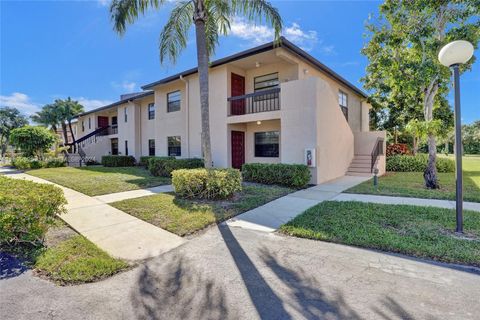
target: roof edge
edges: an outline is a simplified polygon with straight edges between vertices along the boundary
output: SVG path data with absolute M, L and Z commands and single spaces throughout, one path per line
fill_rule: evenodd
M 363 97 L 368 99 L 368 95 L 364 91 L 360 89 L 318 60 L 299 47 L 294 44 L 284 37 L 282 36 L 278 42 L 274 41 L 222 58 L 211 62 L 209 67 L 211 68 L 250 56 L 263 52 L 271 50 L 277 47 L 284 47 L 303 58 L 346 86 Z M 144 90 L 151 89 L 155 86 L 177 80 L 181 77 L 184 77 L 198 72 L 198 68 L 192 68 L 173 75 L 145 85 L 141 87 Z
M 75 118 L 76 118 L 90 114 L 96 112 L 108 109 L 109 108 L 123 104 L 128 102 L 137 100 L 153 94 L 154 94 L 154 91 L 146 91 L 148 92 L 143 92 L 139 94 L 132 97 L 129 97 L 125 99 L 112 103 L 108 105 L 104 106 L 94 109 L 81 113 L 75 116 Z

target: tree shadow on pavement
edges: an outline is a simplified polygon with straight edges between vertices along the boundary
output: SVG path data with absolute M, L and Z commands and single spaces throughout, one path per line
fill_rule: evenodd
M 0 280 L 16 277 L 22 274 L 28 270 L 28 267 L 26 266 L 24 261 L 4 252 L 0 252 Z
M 416 318 L 407 311 L 397 302 L 390 297 L 386 296 L 388 297 L 384 298 L 381 304 L 384 308 L 384 310 L 382 310 L 378 307 L 374 307 L 373 310 L 381 319 L 389 320 L 398 319 L 414 319 Z M 385 313 L 386 309 L 392 312 L 393 316 L 390 316 Z
M 212 279 L 208 279 L 185 258 L 178 254 L 167 259 L 153 260 L 140 267 L 140 271 L 137 286 L 131 293 L 131 299 L 135 314 L 137 319 L 233 319 L 238 317 L 231 315 L 226 305 L 224 289 Z
M 289 305 L 303 315 L 307 319 L 362 319 L 346 302 L 341 291 L 335 290 L 333 296 L 329 297 L 321 290 L 321 286 L 315 278 L 309 275 L 300 268 L 293 270 L 281 265 L 276 257 L 265 247 L 258 251 L 264 262 L 285 285 L 289 287 L 294 298 L 289 300 Z

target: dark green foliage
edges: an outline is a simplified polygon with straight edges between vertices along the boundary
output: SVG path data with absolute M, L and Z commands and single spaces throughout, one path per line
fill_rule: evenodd
M 203 159 L 195 158 L 176 159 L 171 157 L 156 157 L 149 160 L 148 168 L 151 174 L 155 176 L 171 177 L 171 173 L 175 170 L 182 169 L 191 169 L 200 168 L 204 167 L 204 163 Z
M 223 199 L 231 197 L 234 193 L 242 190 L 242 179 L 240 171 L 236 169 L 183 169 L 172 171 L 172 183 L 176 194 L 185 198 L 210 199 Z
M 64 206 L 66 202 L 61 189 L 55 186 L 48 184 L 40 184 L 25 180 L 8 178 L 0 176 L 0 246 L 8 246 L 26 244 L 40 245 L 43 241 L 44 236 L 50 226 L 52 226 L 55 222 L 56 215 L 65 212 Z
M 56 140 L 56 136 L 51 131 L 46 128 L 42 127 L 28 126 L 23 127 L 12 130 L 10 134 L 10 138 L 11 144 L 20 149 L 26 157 L 36 157 L 42 160 L 43 156 L 43 153 L 47 151 L 54 144 Z
M 23 157 L 16 157 L 12 159 L 12 165 L 20 170 L 37 169 L 44 168 L 48 168 L 65 167 L 65 160 L 62 158 L 49 158 L 45 160 L 39 160 Z
M 428 161 L 428 155 L 424 154 L 419 154 L 415 156 L 405 155 L 396 155 L 387 157 L 386 162 L 386 171 L 407 172 L 424 172 L 426 168 Z M 454 172 L 455 168 L 455 164 L 453 160 L 444 158 L 437 157 L 436 162 L 437 172 Z
M 139 158 L 141 159 L 140 160 L 139 165 L 142 166 L 146 166 L 148 170 L 148 168 L 150 159 L 175 159 L 175 157 L 167 157 L 149 156 L 143 156 Z
M 242 165 L 242 170 L 243 178 L 247 181 L 260 183 L 281 185 L 294 188 L 303 188 L 309 183 L 311 176 L 309 169 L 306 165 L 298 164 L 271 164 L 250 163 Z
M 109 156 L 102 156 L 101 164 L 106 167 L 126 167 L 135 166 L 135 161 L 136 163 L 135 157 L 131 156 L 111 155 Z

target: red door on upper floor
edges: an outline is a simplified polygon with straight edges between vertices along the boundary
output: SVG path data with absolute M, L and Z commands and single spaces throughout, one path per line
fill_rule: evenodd
M 109 118 L 105 116 L 98 116 L 98 128 L 108 127 L 109 123 Z
M 245 78 L 242 76 L 232 73 L 231 74 L 231 97 L 240 96 L 245 95 Z M 231 107 L 230 114 L 233 115 L 240 115 L 245 114 L 245 99 L 241 99 L 237 100 L 234 100 L 229 103 L 231 103 Z
M 232 166 L 233 168 L 240 169 L 245 162 L 245 133 L 240 131 L 232 131 L 231 134 L 231 148 Z

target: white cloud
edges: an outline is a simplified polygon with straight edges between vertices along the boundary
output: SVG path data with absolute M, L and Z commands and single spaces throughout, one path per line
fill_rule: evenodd
M 294 22 L 289 26 L 285 27 L 282 31 L 282 35 L 306 51 L 310 51 L 319 44 L 320 46 L 319 51 L 327 55 L 334 53 L 334 45 L 323 45 L 323 41 L 318 39 L 318 33 L 314 30 L 304 30 L 298 23 Z M 241 39 L 248 41 L 255 45 L 265 43 L 271 41 L 274 37 L 274 32 L 273 28 L 263 25 L 256 25 L 253 23 L 247 21 L 243 18 L 235 18 L 231 25 L 231 30 L 230 34 Z
M 33 114 L 39 110 L 39 105 L 33 102 L 29 96 L 23 93 L 15 92 L 10 95 L 6 96 L 0 94 L 0 106 L 5 106 L 14 107 L 20 110 L 25 115 L 29 116 Z
M 110 0 L 97 0 L 98 4 L 103 7 L 105 7 L 109 5 L 110 4 Z
M 124 81 L 120 83 L 118 82 L 112 81 L 111 84 L 111 86 L 115 89 L 122 91 L 122 92 L 125 91 L 125 93 L 134 93 L 137 87 L 137 83 L 136 83 L 132 81 Z
M 84 107 L 86 111 L 101 107 L 110 104 L 114 102 L 109 100 L 94 99 L 90 99 L 83 97 L 73 97 L 72 100 L 75 100 L 79 102 Z

